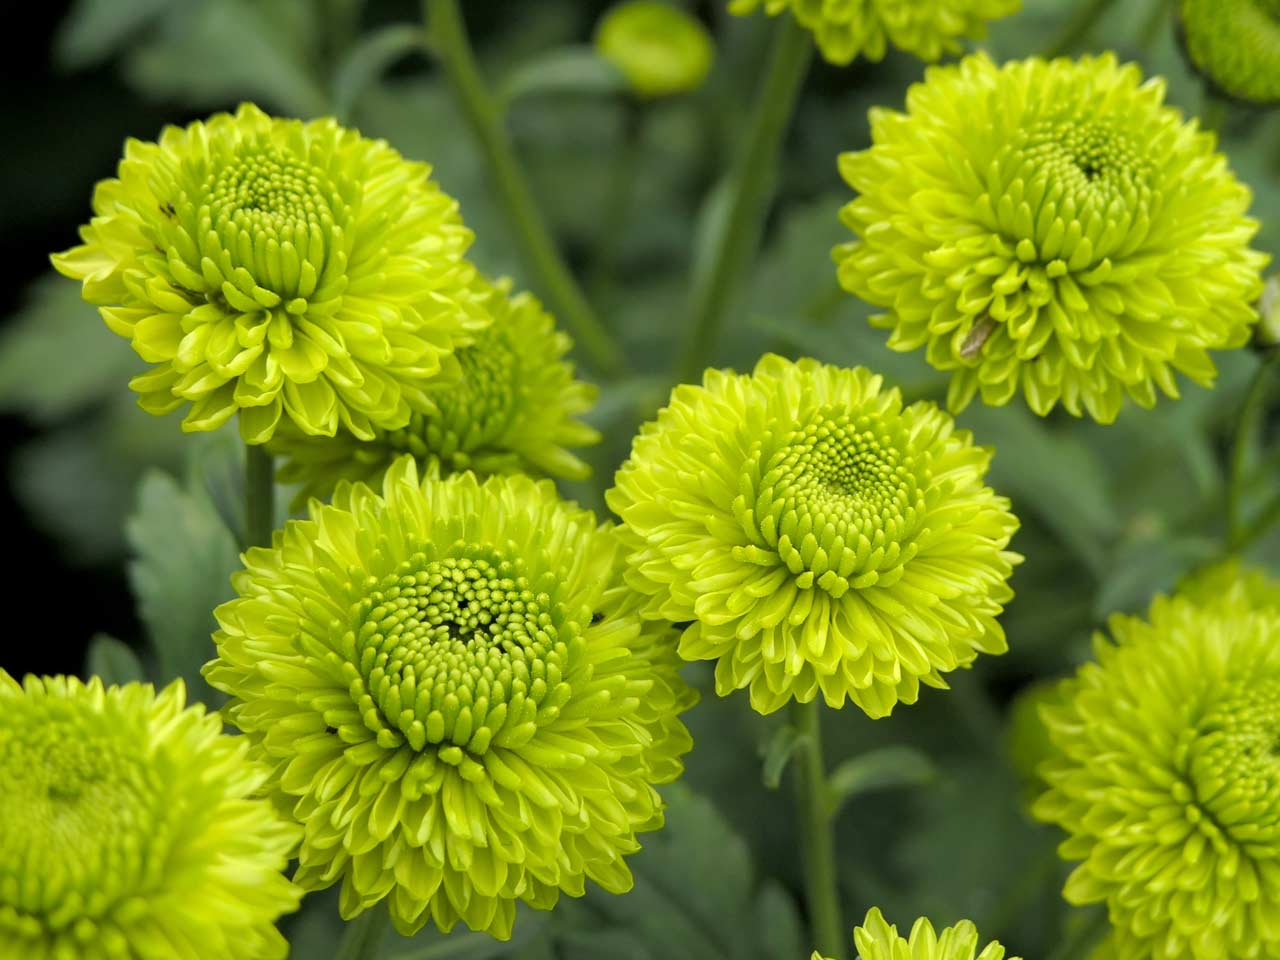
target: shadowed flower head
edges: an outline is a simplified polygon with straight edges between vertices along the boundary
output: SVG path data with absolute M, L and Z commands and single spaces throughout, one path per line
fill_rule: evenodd
M 762 8 L 771 16 L 789 10 L 800 24 L 814 33 L 817 44 L 825 59 L 834 64 L 847 65 L 860 55 L 876 62 L 883 58 L 889 44 L 926 61 L 936 61 L 943 55 L 961 52 L 963 39 L 979 39 L 985 36 L 987 22 L 1006 16 L 1019 9 L 1021 0 L 730 0 L 729 11 L 735 14 L 750 14 Z
M 413 460 L 405 456 L 388 471 L 382 496 L 363 485 L 340 484 L 331 507 L 312 502 L 312 520 L 289 522 L 270 549 L 252 549 L 234 582 L 240 596 L 219 608 L 218 658 L 204 669 L 211 684 L 233 696 L 228 714 L 276 771 L 270 791 L 306 828 L 295 882 L 314 890 L 342 880 L 341 909 L 347 919 L 387 898 L 394 926 L 407 936 L 431 919 L 444 932 L 458 923 L 509 938 L 517 900 L 549 910 L 562 892 L 581 896 L 587 878 L 616 893 L 633 883 L 623 856 L 639 849 L 636 833 L 662 826 L 662 802 L 653 785 L 676 779 L 691 741 L 678 716 L 695 698 L 679 677 L 673 637 L 635 615 L 633 594 L 620 584 L 620 549 L 612 530 L 597 526 L 592 514 L 558 500 L 551 484 L 522 476 L 493 478 L 481 485 L 472 474 L 420 483 Z
M 1061 402 L 1070 413 L 1112 422 L 1126 396 L 1149 408 L 1160 392 L 1177 397 L 1176 372 L 1209 386 L 1217 372 L 1207 351 L 1242 346 L 1248 339 L 1267 257 L 1249 248 L 1258 224 L 1246 216 L 1251 196 L 1215 150 L 1215 139 L 1163 103 L 1163 81 L 1144 82 L 1136 65 L 1120 66 L 1111 55 L 1077 61 L 1032 59 L 999 66 L 978 54 L 954 66 L 934 68 L 907 95 L 907 113 L 872 110 L 872 148 L 840 157 L 840 172 L 860 195 L 842 210 L 842 220 L 860 239 L 836 248 L 840 281 L 847 290 L 890 312 L 871 322 L 892 331 L 888 346 L 901 351 L 925 348 L 929 364 L 953 374 L 947 403 L 959 411 L 980 391 L 985 403 L 1006 404 L 1021 388 L 1033 410 L 1044 415 Z
M 1096 659 L 1063 684 L 1061 704 L 1043 709 L 1058 755 L 1041 770 L 1050 787 L 1033 808 L 1039 818 L 1061 825 L 1070 835 L 1059 849 L 1065 859 L 1081 861 L 1063 891 L 1072 904 L 1105 902 L 1115 929 L 1104 955 L 1120 960 L 1242 960 L 1280 955 L 1280 699 L 1280 609 L 1253 609 L 1241 584 L 1208 603 L 1180 596 L 1156 598 L 1148 620 L 1116 615 L 1109 623 L 1114 644 L 1100 635 L 1095 640 Z
M 652 98 L 671 96 L 696 90 L 703 84 L 712 66 L 715 51 L 711 35 L 699 20 L 684 10 L 659 0 L 628 0 L 612 8 L 601 20 L 596 30 L 595 47 L 600 56 L 618 68 L 633 91 L 641 97 Z
M 97 679 L 27 677 L 21 686 L 0 669 L 0 956 L 22 960 L 171 960 L 176 957 L 204 960 L 285 958 L 288 946 L 273 924 L 280 915 L 296 910 L 302 893 L 282 875 L 300 833 L 263 799 L 253 799 L 269 771 L 246 758 L 247 741 L 222 734 L 222 722 L 199 706 L 184 709 L 185 691 L 180 680 L 159 693 L 141 683 L 107 688 Z
M 998 942 L 992 942 L 979 951 L 979 935 L 973 923 L 966 920 L 937 934 L 929 920 L 921 918 L 916 921 L 908 939 L 899 935 L 896 925 L 888 924 L 878 908 L 871 908 L 862 926 L 854 929 L 854 939 L 860 960 L 1005 960 L 1005 950 Z M 823 960 L 816 951 L 811 960 Z M 1007 960 L 1020 960 L 1012 957 Z
M 430 472 L 446 474 L 469 469 L 483 476 L 521 472 L 577 479 L 588 477 L 591 469 L 567 448 L 599 442 L 599 432 L 574 418 L 593 405 L 597 387 L 574 379 L 572 364 L 563 358 L 573 344 L 531 294 L 510 295 L 510 282 L 476 281 L 476 301 L 493 320 L 472 345 L 458 349 L 455 355 L 462 372 L 460 381 L 444 381 L 430 392 L 426 412 L 413 414 L 408 425 L 395 431 L 377 430 L 371 440 L 363 441 L 341 430 L 335 438 L 312 438 L 283 429 L 272 443 L 272 449 L 288 458 L 280 473 L 281 481 L 302 484 L 301 497 L 327 497 L 342 478 L 378 486 L 393 461 L 408 452 Z
M 1193 66 L 1209 83 L 1228 96 L 1255 103 L 1265 104 L 1280 102 L 1280 0 L 1181 0 L 1179 21 L 1185 49 Z
M 752 706 L 763 714 L 821 694 L 833 708 L 850 699 L 874 718 L 887 716 L 898 702 L 915 703 L 921 683 L 944 688 L 943 673 L 971 664 L 979 653 L 1004 653 L 1005 637 L 996 618 L 1012 595 L 1007 581 L 1019 556 L 1005 549 L 1018 524 L 1005 500 L 982 483 L 991 454 L 931 403 L 903 406 L 898 390 L 881 391 L 882 379 L 866 371 L 765 356 L 750 376 L 709 370 L 701 386 L 679 385 L 655 422 L 645 424 L 606 499 L 625 524 L 620 532 L 629 550 L 628 583 L 649 597 L 645 616 L 689 624 L 680 641 L 680 654 L 688 660 L 717 659 L 716 684 L 721 696 L 749 686 Z
M 425 403 L 424 387 L 450 352 L 488 321 L 466 293 L 475 271 L 461 259 L 471 240 L 453 202 L 429 178 L 430 167 L 406 161 L 383 141 L 368 140 L 328 119 L 306 122 L 271 118 L 248 104 L 185 128 L 167 127 L 156 143 L 128 140 L 117 178 L 101 181 L 94 192 L 94 219 L 80 230 L 83 244 L 52 258 L 59 272 L 82 281 L 84 299 L 99 306 L 106 323 L 154 367 L 130 382 L 146 411 L 162 415 L 190 402 L 183 429 L 213 430 L 239 411 L 242 436 L 251 444 L 269 440 L 283 416 L 305 434 L 332 436 L 340 426 L 367 439 L 376 428 L 398 429 Z

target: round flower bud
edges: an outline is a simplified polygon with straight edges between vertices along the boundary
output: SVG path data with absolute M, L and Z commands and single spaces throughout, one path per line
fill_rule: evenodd
M 1245 215 L 1252 197 L 1215 150 L 1215 139 L 1163 103 L 1163 81 L 1144 82 L 1136 65 L 1120 66 L 1112 56 L 1047 62 L 1036 58 L 999 66 L 977 54 L 954 66 L 934 68 L 907 95 L 907 112 L 872 111 L 872 148 L 840 157 L 841 173 L 860 195 L 842 210 L 842 220 L 859 238 L 835 249 L 840 281 L 847 291 L 889 311 L 871 322 L 892 331 L 888 346 L 901 352 L 924 347 L 929 364 L 953 374 L 947 403 L 958 412 L 980 391 L 986 404 L 1005 404 L 1021 389 L 1033 411 L 1045 415 L 1060 402 L 1071 414 L 1112 422 L 1127 395 L 1144 408 L 1154 405 L 1158 391 L 1177 397 L 1176 372 L 1209 386 L 1217 373 L 1208 351 L 1243 346 L 1255 321 L 1265 256 L 1249 247 L 1259 225 Z
M 208 960 L 285 958 L 289 947 L 274 925 L 279 917 L 296 909 L 302 893 L 282 875 L 300 833 L 257 794 L 269 771 L 246 758 L 247 741 L 222 734 L 222 722 L 199 705 L 184 709 L 185 689 L 180 680 L 159 693 L 141 683 L 105 688 L 99 679 L 28 676 L 21 685 L 0 669 L 0 956 L 24 960 Z
M 376 428 L 397 429 L 426 404 L 425 389 L 449 353 L 488 322 L 468 294 L 474 271 L 462 258 L 471 240 L 453 202 L 429 179 L 430 167 L 406 161 L 383 141 L 368 140 L 328 119 L 306 122 L 271 118 L 247 103 L 236 111 L 182 128 L 167 127 L 155 143 L 129 140 L 116 178 L 101 181 L 94 192 L 94 219 L 80 230 L 83 244 L 52 258 L 59 272 L 83 282 L 83 295 L 152 368 L 130 381 L 146 411 L 161 415 L 189 403 L 184 430 L 213 430 L 239 412 L 242 437 L 251 444 L 270 440 L 282 418 L 305 434 L 333 436 L 340 426 L 367 440 Z
M 378 487 L 389 466 L 398 458 L 409 452 L 428 473 L 445 474 L 470 470 L 482 476 L 520 472 L 584 480 L 591 468 L 567 448 L 599 442 L 599 432 L 574 418 L 592 407 L 597 393 L 596 386 L 573 379 L 573 366 L 565 358 L 573 343 L 531 294 L 510 295 L 510 281 L 476 281 L 476 300 L 494 322 L 477 335 L 476 343 L 458 349 L 454 355 L 461 369 L 460 380 L 444 379 L 430 391 L 426 412 L 413 414 L 406 427 L 390 431 L 377 430 L 369 441 L 341 431 L 333 438 L 314 438 L 282 429 L 271 443 L 273 451 L 286 458 L 279 476 L 283 482 L 301 484 L 300 500 L 313 496 L 327 498 L 340 480 L 363 481 Z
M 659 0 L 628 0 L 611 8 L 600 21 L 595 34 L 595 46 L 599 55 L 618 69 L 634 93 L 643 98 L 660 98 L 694 91 L 702 85 L 711 69 L 714 58 L 714 47 L 710 34 L 699 20 L 686 12 Z
M 979 950 L 979 935 L 973 923 L 966 920 L 937 934 L 927 918 L 919 918 L 913 926 L 909 938 L 901 938 L 895 925 L 888 924 L 878 908 L 871 908 L 862 926 L 854 929 L 854 939 L 860 960 L 1005 960 L 1005 949 L 997 942 L 992 942 Z M 811 960 L 825 960 L 814 951 Z M 1020 960 L 1012 957 L 1007 960 Z
M 1259 104 L 1280 103 L 1280 0 L 1181 0 L 1179 22 L 1185 51 L 1194 68 L 1215 88 L 1233 98 Z
M 762 8 L 768 15 L 777 15 L 789 10 L 801 25 L 814 33 L 819 50 L 827 61 L 839 65 L 847 65 L 860 55 L 872 61 L 882 60 L 889 44 L 931 63 L 946 54 L 960 53 L 963 39 L 980 39 L 985 36 L 987 23 L 1019 10 L 1021 0 L 845 0 L 841 2 L 826 0 L 731 0 L 727 9 L 733 14 L 748 15 Z
M 210 684 L 230 695 L 229 716 L 275 771 L 268 791 L 305 826 L 295 883 L 316 890 L 342 880 L 340 907 L 347 920 L 385 899 L 396 929 L 408 936 L 430 920 L 446 932 L 460 920 L 472 929 L 510 938 L 517 900 L 549 910 L 563 891 L 579 897 L 588 879 L 617 894 L 633 884 L 624 856 L 640 849 L 635 834 L 662 826 L 663 804 L 653 785 L 675 780 L 692 741 L 678 717 L 696 698 L 678 675 L 679 662 L 669 630 L 640 622 L 636 597 L 620 583 L 621 548 L 611 528 L 597 526 L 593 514 L 557 500 L 552 483 L 519 476 L 478 481 L 473 474 L 420 482 L 413 459 L 405 456 L 388 471 L 381 496 L 363 484 L 339 484 L 332 506 L 313 501 L 311 520 L 289 522 L 270 548 L 251 549 L 234 584 L 240 596 L 216 610 L 218 658 L 204 668 Z
M 1064 893 L 1072 904 L 1105 902 L 1114 928 L 1103 955 L 1119 960 L 1242 960 L 1280 955 L 1280 757 L 1280 609 L 1254 609 L 1240 582 L 1209 604 L 1183 596 L 1156 598 L 1148 620 L 1116 615 L 1109 623 L 1114 643 L 1095 637 L 1096 661 L 1063 684 L 1061 703 L 1042 710 L 1058 753 L 1041 770 L 1050 787 L 1033 808 L 1038 818 L 1060 825 L 1070 836 L 1059 849 L 1066 859 L 1082 861 L 1069 878 Z
M 721 696 L 749 687 L 753 709 L 769 714 L 793 699 L 807 703 L 820 693 L 834 709 L 851 700 L 872 717 L 886 717 L 898 702 L 915 703 L 921 684 L 946 688 L 942 674 L 1008 648 L 997 617 L 1013 594 L 1007 581 L 1020 556 L 1005 549 L 1018 524 L 1007 502 L 982 483 L 991 455 L 931 402 L 904 407 L 898 389 L 882 391 L 882 379 L 863 368 L 841 369 L 808 359 L 793 363 L 773 355 L 762 358 L 751 376 L 709 370 L 701 386 L 680 385 L 655 421 L 643 426 L 606 502 L 625 522 L 620 533 L 629 550 L 627 582 L 648 597 L 644 616 L 687 623 L 678 650 L 688 660 L 716 660 L 716 687 Z

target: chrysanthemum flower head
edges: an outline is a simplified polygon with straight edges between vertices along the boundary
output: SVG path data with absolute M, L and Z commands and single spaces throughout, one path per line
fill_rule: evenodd
M 988 22 L 1009 15 L 1019 9 L 1021 0 L 730 0 L 729 11 L 741 15 L 750 14 L 762 8 L 771 16 L 789 11 L 801 25 L 813 32 L 819 49 L 826 60 L 837 65 L 847 65 L 860 55 L 874 62 L 883 59 L 889 44 L 931 63 L 944 55 L 961 52 L 963 39 L 982 39 Z
M 1265 104 L 1280 102 L 1280 2 L 1276 0 L 1181 0 L 1179 25 L 1186 52 L 1193 66 L 1212 86 L 1231 97 L 1254 103 Z
M 1234 558 L 1216 563 L 1189 576 L 1178 585 L 1178 594 L 1201 604 L 1217 603 L 1226 597 L 1234 597 L 1248 605 L 1251 609 L 1280 611 L 1280 578 L 1263 569 Z
M 481 476 L 521 472 L 582 480 L 591 469 L 568 448 L 599 442 L 599 432 L 574 418 L 592 407 L 597 393 L 596 386 L 574 379 L 572 364 L 564 358 L 573 343 L 529 293 L 511 296 L 509 280 L 494 284 L 479 278 L 475 285 L 477 303 L 494 322 L 478 334 L 474 344 L 458 349 L 454 355 L 461 369 L 461 378 L 445 380 L 430 391 L 426 412 L 415 413 L 406 426 L 397 430 L 376 430 L 371 440 L 362 440 L 342 430 L 333 438 L 314 438 L 282 429 L 271 447 L 287 458 L 279 474 L 282 481 L 301 484 L 302 497 L 327 497 L 342 478 L 378 486 L 388 467 L 407 452 L 430 472 L 448 474 L 470 469 Z
M 717 659 L 716 682 L 720 695 L 748 687 L 753 708 L 767 714 L 793 699 L 806 703 L 820 693 L 833 708 L 850 699 L 874 718 L 888 715 L 898 702 L 915 703 L 921 683 L 944 688 L 943 673 L 971 664 L 979 653 L 1003 653 L 1007 645 L 997 617 L 1013 594 L 1007 582 L 1018 555 L 1005 550 L 1018 524 L 1006 501 L 982 483 L 992 451 L 973 445 L 971 436 L 930 402 L 904 407 L 899 393 L 870 372 L 765 356 L 750 376 L 709 370 L 701 386 L 677 386 L 667 407 L 642 429 L 606 500 L 625 523 L 620 532 L 629 550 L 628 583 L 648 597 L 645 616 L 688 623 L 678 649 L 687 660 Z
M 1005 404 L 1021 389 L 1033 411 L 1045 415 L 1060 402 L 1073 414 L 1113 421 L 1126 395 L 1145 408 L 1154 404 L 1158 390 L 1177 397 L 1176 372 L 1209 386 L 1216 372 L 1208 351 L 1241 346 L 1248 340 L 1267 257 L 1249 247 L 1259 225 L 1246 215 L 1251 195 L 1215 150 L 1215 139 L 1163 103 L 1163 81 L 1143 82 L 1137 66 L 1119 64 L 1112 55 L 1075 61 L 1034 59 L 997 66 L 981 53 L 953 66 L 934 68 L 908 93 L 906 113 L 872 111 L 872 148 L 840 157 L 841 173 L 860 195 L 842 210 L 842 219 L 859 238 L 835 250 L 843 287 L 889 312 L 871 322 L 892 331 L 888 346 L 901 352 L 924 347 L 929 364 L 952 374 L 948 405 L 961 410 L 978 391 L 986 404 Z
M 24 960 L 207 960 L 284 958 L 288 945 L 273 925 L 279 916 L 296 909 L 302 893 L 282 875 L 300 831 L 255 794 L 269 771 L 246 758 L 247 742 L 222 734 L 222 722 L 199 706 L 184 709 L 185 691 L 180 680 L 158 694 L 144 684 L 105 688 L 97 677 L 86 683 L 69 677 L 27 678 L 21 685 L 0 669 L 0 956 Z
M 714 61 L 714 44 L 708 31 L 698 19 L 687 12 L 661 0 L 626 0 L 608 11 L 598 25 L 595 36 L 595 47 L 600 56 L 617 67 L 635 94 L 644 98 L 666 97 L 697 90 L 705 81 Z
M 1096 637 L 1096 660 L 1064 684 L 1062 704 L 1043 709 L 1058 754 L 1041 771 L 1050 787 L 1033 808 L 1039 818 L 1059 824 L 1070 835 L 1059 849 L 1065 859 L 1082 861 L 1067 881 L 1065 896 L 1072 903 L 1106 902 L 1114 929 L 1108 949 L 1116 960 L 1241 960 L 1280 955 L 1280 695 L 1280 609 L 1254 609 L 1240 584 L 1212 603 L 1181 596 L 1156 598 L 1148 620 L 1116 615 L 1109 624 L 1115 643 Z
M 878 908 L 872 908 L 866 916 L 863 926 L 854 929 L 854 938 L 860 960 L 1005 960 L 1005 949 L 997 942 L 992 942 L 979 950 L 979 934 L 973 923 L 966 920 L 944 930 L 938 935 L 929 919 L 919 918 L 912 927 L 909 938 L 900 937 L 896 925 L 888 924 Z M 824 960 L 816 951 L 810 960 Z M 1008 960 L 1020 960 L 1011 956 Z
M 517 899 L 548 910 L 563 892 L 581 896 L 586 878 L 619 893 L 633 882 L 624 857 L 640 848 L 635 834 L 661 826 L 664 812 L 654 785 L 676 779 L 691 741 L 678 716 L 695 698 L 677 674 L 679 663 L 669 631 L 639 621 L 633 594 L 620 583 L 620 547 L 611 529 L 597 526 L 591 513 L 557 500 L 552 483 L 521 476 L 491 478 L 482 484 L 471 474 L 420 483 L 413 460 L 405 456 L 387 473 L 382 496 L 362 484 L 340 484 L 330 506 L 313 501 L 311 520 L 289 522 L 270 549 L 252 549 L 234 583 L 240 596 L 219 608 L 218 655 L 204 672 L 212 685 L 230 694 L 229 716 L 275 769 L 269 790 L 305 827 L 295 882 L 311 890 L 342 880 L 341 909 L 347 919 L 385 899 L 396 928 L 407 936 L 431 919 L 444 932 L 458 923 L 509 938 Z
M 214 429 L 238 412 L 243 437 L 252 444 L 269 440 L 283 416 L 306 434 L 332 436 L 340 425 L 360 437 L 403 426 L 425 402 L 424 386 L 441 370 L 442 359 L 487 321 L 467 295 L 474 270 L 462 258 L 472 236 L 458 217 L 456 203 L 439 191 L 426 164 L 408 162 L 384 142 L 369 140 L 327 118 L 307 123 L 272 118 L 246 103 L 237 112 L 163 131 L 157 143 L 128 140 L 117 178 L 100 181 L 94 194 L 94 219 L 80 230 L 83 244 L 52 258 L 59 272 L 82 281 L 84 299 L 99 306 L 106 323 L 154 367 L 130 382 L 144 409 L 159 415 L 190 404 L 182 427 L 194 431 Z

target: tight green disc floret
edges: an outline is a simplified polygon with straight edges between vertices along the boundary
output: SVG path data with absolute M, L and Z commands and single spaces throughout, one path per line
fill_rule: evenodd
M 629 890 L 633 879 L 623 857 L 640 849 L 635 834 L 662 826 L 664 806 L 653 785 L 675 780 L 692 741 L 678 717 L 696 698 L 678 675 L 679 661 L 668 629 L 640 622 L 634 594 L 621 584 L 621 548 L 611 528 L 597 526 L 592 514 L 557 499 L 552 485 L 522 476 L 491 478 L 481 485 L 471 473 L 420 482 L 413 459 L 404 457 L 388 471 L 381 496 L 363 484 L 338 486 L 332 506 L 313 501 L 311 520 L 290 522 L 269 549 L 252 549 L 234 583 L 240 597 L 218 608 L 217 658 L 204 669 L 210 684 L 230 694 L 229 716 L 276 771 L 268 789 L 306 828 L 295 882 L 311 890 L 342 880 L 341 911 L 347 919 L 386 899 L 395 927 L 407 936 L 431 920 L 445 932 L 459 922 L 506 940 L 511 934 L 517 900 L 549 910 L 562 892 L 581 896 L 586 878 L 615 893 Z
M 1022 0 L 730 0 L 729 11 L 735 14 L 751 14 L 762 7 L 769 16 L 789 11 L 802 26 L 813 32 L 818 46 L 825 59 L 834 64 L 847 65 L 860 55 L 874 62 L 883 59 L 889 44 L 932 63 L 944 55 L 961 52 L 963 39 L 982 39 L 988 22 L 1009 15 L 1019 9 Z
M 1059 849 L 1065 859 L 1081 861 L 1066 883 L 1065 896 L 1071 903 L 1106 903 L 1114 929 L 1103 955 L 1116 960 L 1255 960 L 1280 956 L 1280 636 L 1280 608 L 1256 608 L 1242 583 L 1211 599 L 1180 596 L 1156 598 L 1148 620 L 1116 615 L 1109 623 L 1114 642 L 1095 638 L 1096 660 L 1063 685 L 1059 702 L 1042 710 L 1058 754 L 1041 769 L 1050 787 L 1033 808 L 1039 818 L 1061 825 L 1069 836 Z
M 851 700 L 873 717 L 887 716 L 898 702 L 915 703 L 921 683 L 945 688 L 942 674 L 1008 648 L 997 617 L 1013 594 L 1007 581 L 1020 556 L 1005 549 L 1018 525 L 1007 501 L 982 483 L 992 451 L 974 446 L 970 435 L 930 402 L 904 407 L 898 390 L 882 391 L 882 379 L 863 368 L 847 369 L 766 355 L 750 376 L 709 370 L 701 386 L 680 385 L 655 421 L 644 425 L 606 500 L 624 522 L 631 586 L 649 597 L 644 616 L 689 624 L 680 641 L 679 653 L 688 660 L 715 659 L 717 692 L 749 688 L 752 707 L 768 714 L 793 699 L 808 702 L 821 693 L 832 708 Z
M 340 480 L 363 481 L 377 487 L 393 461 L 409 452 L 426 471 L 445 475 L 469 469 L 482 476 L 520 472 L 584 480 L 591 468 L 568 449 L 599 442 L 599 432 L 574 418 L 590 409 L 598 392 L 594 385 L 573 379 L 573 365 L 564 358 L 573 344 L 568 335 L 556 329 L 553 319 L 528 292 L 512 296 L 507 279 L 494 284 L 480 278 L 474 286 L 477 301 L 494 322 L 477 336 L 476 342 L 454 353 L 462 374 L 430 390 L 426 412 L 415 413 L 405 427 L 391 431 L 379 430 L 367 441 L 341 430 L 334 438 L 314 438 L 283 430 L 272 443 L 273 450 L 286 458 L 279 477 L 283 482 L 301 484 L 301 497 L 328 497 Z
M 1280 103 L 1280 0 L 1181 0 L 1179 21 L 1186 52 L 1193 65 L 1214 87 L 1231 97 L 1259 104 Z
M 426 388 L 450 352 L 488 322 L 468 293 L 475 270 L 462 259 L 471 239 L 452 202 L 429 177 L 428 165 L 406 161 L 383 141 L 369 140 L 329 119 L 304 122 L 272 118 L 246 103 L 237 112 L 163 131 L 157 143 L 128 140 L 117 178 L 100 181 L 94 195 L 94 219 L 80 230 L 83 244 L 52 258 L 59 272 L 83 282 L 83 295 L 153 369 L 130 381 L 144 410 L 162 415 L 190 403 L 183 428 L 211 431 L 239 412 L 241 433 L 248 443 L 266 442 L 283 418 L 305 434 L 332 436 L 341 427 L 368 440 L 376 428 L 397 429 L 426 406 Z
M 199 706 L 184 709 L 185 689 L 179 680 L 160 693 L 141 683 L 107 688 L 96 677 L 85 683 L 71 677 L 26 678 L 22 686 L 0 669 L 0 956 L 17 960 L 274 960 L 285 957 L 289 946 L 274 926 L 277 918 L 296 909 L 302 893 L 282 875 L 300 833 L 256 793 L 268 777 L 267 769 L 247 759 L 247 741 L 222 734 L 222 723 Z
M 939 935 L 927 918 L 919 918 L 912 927 L 909 938 L 900 937 L 896 925 L 889 925 L 878 908 L 872 908 L 868 913 L 862 926 L 854 929 L 854 939 L 860 960 L 1005 960 L 1005 949 L 997 942 L 993 942 L 979 950 L 979 934 L 973 923 L 966 920 L 946 929 Z M 816 951 L 810 960 L 825 960 Z M 1008 960 L 1020 960 L 1011 956 Z
M 842 210 L 842 220 L 859 238 L 835 249 L 840 281 L 847 290 L 889 311 L 871 322 L 890 331 L 889 347 L 902 351 L 924 348 L 930 365 L 953 374 L 947 403 L 959 411 L 980 391 L 984 403 L 1004 405 L 1021 389 L 1033 411 L 1045 415 L 1060 402 L 1070 413 L 1112 422 L 1126 395 L 1145 408 L 1154 405 L 1158 391 L 1177 397 L 1176 372 L 1207 387 L 1217 373 L 1208 351 L 1242 346 L 1249 337 L 1267 258 L 1250 247 L 1259 225 L 1246 215 L 1252 196 L 1215 150 L 1215 138 L 1165 104 L 1162 80 L 1143 82 L 1137 65 L 1119 65 L 1114 57 L 1015 61 L 999 67 L 981 53 L 953 66 L 934 68 L 908 92 L 906 113 L 872 110 L 872 148 L 840 157 L 840 172 L 860 195 Z

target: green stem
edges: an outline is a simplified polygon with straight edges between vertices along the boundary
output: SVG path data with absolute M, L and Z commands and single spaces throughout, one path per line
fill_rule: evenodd
M 609 376 L 617 375 L 623 368 L 621 352 L 599 320 L 556 247 L 533 196 L 528 180 L 516 157 L 504 124 L 503 109 L 485 85 L 474 56 L 457 0 L 424 0 L 424 17 L 440 63 L 448 77 L 456 99 L 485 158 L 495 190 L 527 264 L 543 293 L 598 371 Z
M 1083 42 L 1095 28 L 1097 20 L 1116 0 L 1089 0 L 1080 5 L 1075 14 L 1064 26 L 1045 50 L 1043 55 L 1047 58 L 1054 58 L 1067 54 Z
M 380 949 L 390 927 L 388 909 L 384 900 L 362 913 L 347 924 L 346 929 L 335 956 L 335 960 L 373 960 L 379 955 Z
M 801 739 L 795 757 L 798 813 L 802 845 L 806 898 L 815 948 L 824 956 L 839 960 L 846 960 L 848 934 L 843 923 L 835 864 L 834 825 L 821 739 L 821 702 L 816 699 L 808 704 L 793 703 L 793 723 Z
M 273 458 L 261 444 L 247 444 L 246 449 L 245 472 L 245 518 L 244 547 L 270 546 L 275 525 L 275 498 Z
M 1174 0 L 1153 0 L 1151 10 L 1138 35 L 1138 47 L 1145 53 L 1150 53 L 1151 49 L 1158 38 L 1162 29 L 1172 30 L 1172 23 Z
M 812 56 L 813 38 L 789 16 L 778 22 L 774 47 L 731 178 L 728 210 L 705 270 L 695 277 L 689 334 L 678 372 L 682 381 L 698 381 L 717 341 L 732 294 L 758 249 L 767 213 L 775 192 L 778 156 Z
M 1245 483 L 1247 455 L 1250 441 L 1256 431 L 1258 423 L 1263 413 L 1271 375 L 1280 365 L 1280 349 L 1274 349 L 1266 355 L 1256 371 L 1249 387 L 1238 418 L 1232 442 L 1226 498 L 1226 541 L 1230 552 L 1238 551 L 1247 536 L 1250 543 L 1254 539 L 1245 528 L 1242 506 Z

